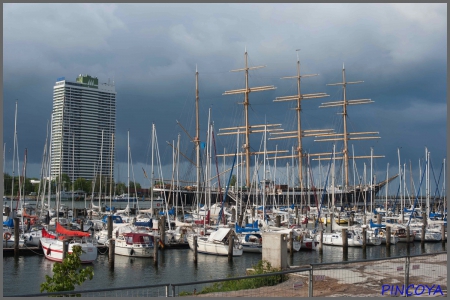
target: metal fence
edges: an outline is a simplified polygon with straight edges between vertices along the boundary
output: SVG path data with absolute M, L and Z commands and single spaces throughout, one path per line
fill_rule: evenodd
M 319 263 L 304 267 L 279 272 L 220 279 L 172 284 L 165 284 L 118 288 L 22 295 L 20 297 L 59 296 L 67 296 L 76 295 L 84 297 L 178 297 L 182 296 L 207 297 L 314 297 L 337 296 L 388 296 L 447 296 L 447 252 L 420 255 L 333 263 Z

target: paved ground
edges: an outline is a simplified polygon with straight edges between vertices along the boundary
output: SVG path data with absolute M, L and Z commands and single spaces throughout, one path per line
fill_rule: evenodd
M 386 290 L 383 296 L 388 297 L 401 296 L 399 292 L 388 290 L 387 285 L 403 287 L 405 276 L 405 259 L 395 259 L 375 262 L 326 265 L 328 266 L 314 269 L 313 295 L 317 297 L 381 297 L 384 284 Z M 442 255 L 411 258 L 409 284 L 420 285 L 436 286 L 429 292 L 428 288 L 420 296 L 447 297 L 447 254 Z M 201 297 L 308 297 L 308 272 L 305 273 L 293 273 L 289 275 L 289 280 L 275 286 L 221 293 L 213 293 L 196 296 Z M 438 284 L 444 295 L 436 290 Z

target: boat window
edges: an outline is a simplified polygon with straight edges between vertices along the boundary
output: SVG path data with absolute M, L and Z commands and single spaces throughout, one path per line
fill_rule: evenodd
M 133 244 L 133 238 L 130 236 L 126 238 L 127 245 L 128 244 Z
M 142 236 L 143 242 L 143 243 L 150 244 L 150 240 L 149 236 Z
M 352 238 L 352 235 L 349 233 L 347 233 L 347 238 Z

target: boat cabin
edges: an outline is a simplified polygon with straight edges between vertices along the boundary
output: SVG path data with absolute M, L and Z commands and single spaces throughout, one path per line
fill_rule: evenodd
M 125 241 L 128 245 L 142 244 L 153 245 L 153 236 L 150 235 L 145 233 L 124 233 L 122 235 Z

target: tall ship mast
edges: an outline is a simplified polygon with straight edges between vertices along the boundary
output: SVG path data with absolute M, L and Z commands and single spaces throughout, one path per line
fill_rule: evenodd
M 238 153 L 238 155 L 245 155 L 245 180 L 247 188 L 251 186 L 250 171 L 250 156 L 258 154 L 271 154 L 284 152 L 288 151 L 282 151 L 250 152 L 250 133 L 261 133 L 265 131 L 271 132 L 269 131 L 283 130 L 276 128 L 281 126 L 281 124 L 274 124 L 252 125 L 249 124 L 249 117 L 248 108 L 250 104 L 249 99 L 249 94 L 252 92 L 256 92 L 276 89 L 273 85 L 257 87 L 249 87 L 249 70 L 259 69 L 266 66 L 248 67 L 248 55 L 245 49 L 244 59 L 245 57 L 245 67 L 241 69 L 231 70 L 231 72 L 236 72 L 245 71 L 245 88 L 227 91 L 222 95 L 227 95 L 244 94 L 244 102 L 239 104 L 244 104 L 244 116 L 245 126 L 226 128 L 221 128 L 220 131 L 229 131 L 220 133 L 217 135 L 224 135 L 245 134 L 245 144 L 243 145 L 244 153 Z M 235 154 L 224 154 L 216 156 L 232 156 Z M 238 130 L 236 131 L 229 132 L 230 130 Z M 240 130 L 244 129 L 244 131 Z
M 356 186 L 350 188 L 349 181 L 349 159 L 377 158 L 381 158 L 385 157 L 380 155 L 360 156 L 355 156 L 349 157 L 348 141 L 353 140 L 360 140 L 379 139 L 378 132 L 348 132 L 347 124 L 348 112 L 347 107 L 351 105 L 367 104 L 375 102 L 370 99 L 365 99 L 347 100 L 346 90 L 348 85 L 362 83 L 365 81 L 356 81 L 350 82 L 346 81 L 345 68 L 343 64 L 342 73 L 342 82 L 338 83 L 326 84 L 329 86 L 342 86 L 343 90 L 343 100 L 323 103 L 319 108 L 342 107 L 342 112 L 341 112 L 343 120 L 343 133 L 329 133 L 318 136 L 314 141 L 320 142 L 329 141 L 343 141 L 343 147 L 341 156 L 335 156 L 335 160 L 344 159 L 344 184 L 342 197 L 343 195 L 346 199 L 340 199 L 347 203 L 351 200 L 347 197 L 351 194 L 351 191 L 356 192 L 357 188 Z M 378 193 L 379 188 L 389 181 L 395 178 L 397 175 L 389 179 L 374 186 L 371 177 L 369 190 L 371 199 L 377 191 Z M 322 160 L 328 160 L 333 159 L 331 157 L 319 158 Z M 353 200 L 356 204 L 360 200 L 359 197 Z M 366 197 L 369 194 L 365 193 L 363 197 Z
M 298 177 L 300 190 L 304 192 L 303 167 L 303 160 L 306 156 L 303 150 L 302 142 L 302 138 L 316 136 L 333 132 L 332 129 L 302 130 L 301 119 L 301 110 L 302 112 L 301 104 L 302 100 L 313 99 L 328 97 L 329 95 L 325 93 L 301 94 L 301 78 L 305 78 L 309 77 L 318 76 L 318 74 L 300 75 L 300 62 L 297 51 L 297 76 L 282 77 L 282 79 L 297 79 L 297 95 L 277 97 L 274 101 L 275 102 L 297 101 L 296 111 L 297 123 L 297 131 L 287 131 L 271 133 L 271 136 L 279 135 L 268 139 L 273 140 L 296 138 L 297 140 L 297 145 L 296 149 L 297 155 L 279 156 L 275 159 L 298 158 Z M 332 153 L 318 153 L 316 154 L 309 154 L 312 155 L 328 155 Z M 269 158 L 274 160 L 274 157 Z

